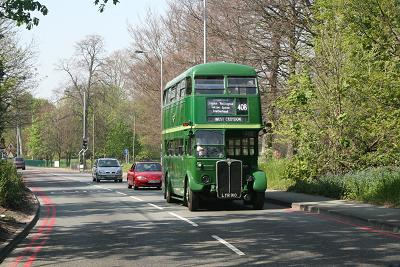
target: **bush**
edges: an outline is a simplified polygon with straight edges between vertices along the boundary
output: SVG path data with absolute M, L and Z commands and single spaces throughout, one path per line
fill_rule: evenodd
M 22 179 L 20 175 L 18 175 L 15 166 L 11 163 L 4 161 L 0 161 L 0 205 L 5 207 L 14 208 L 20 206 L 23 200 L 24 188 L 25 188 Z
M 287 159 L 279 159 L 269 158 L 266 163 L 260 163 L 259 166 L 266 174 L 267 175 L 268 189 L 276 189 L 285 190 L 290 186 L 294 184 L 294 181 L 285 177 L 285 170 L 287 169 L 288 161 Z

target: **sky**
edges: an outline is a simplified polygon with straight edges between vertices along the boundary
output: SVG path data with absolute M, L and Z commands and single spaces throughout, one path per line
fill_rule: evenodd
M 21 26 L 20 35 L 23 43 L 28 44 L 33 41 L 37 56 L 38 87 L 33 90 L 33 96 L 43 98 L 54 99 L 56 91 L 60 89 L 66 83 L 68 78 L 63 72 L 56 70 L 56 64 L 62 59 L 69 59 L 74 53 L 74 45 L 85 38 L 85 36 L 95 34 L 102 36 L 105 41 L 105 49 L 109 52 L 128 47 L 131 41 L 127 28 L 129 24 L 134 26 L 139 24 L 145 17 L 149 8 L 162 16 L 166 11 L 167 5 L 167 0 L 120 0 L 120 3 L 115 6 L 109 3 L 103 13 L 98 12 L 98 7 L 93 4 L 94 0 L 39 0 L 42 4 L 46 5 L 49 10 L 48 16 L 38 16 L 40 20 L 39 25 L 28 31 Z

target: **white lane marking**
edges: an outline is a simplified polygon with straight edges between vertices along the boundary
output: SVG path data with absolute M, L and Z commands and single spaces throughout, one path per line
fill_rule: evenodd
M 105 187 L 106 190 L 111 191 L 112 191 L 112 189 L 106 188 Z
M 172 212 L 169 212 L 169 214 L 178 218 L 186 222 L 187 222 L 192 225 L 196 227 L 198 227 L 198 224 L 195 223 L 191 221 L 190 220 L 183 217 Z
M 82 192 L 87 193 L 87 191 L 85 190 Z
M 241 256 L 245 255 L 245 253 L 244 253 L 238 249 L 234 246 L 229 243 L 223 239 L 215 235 L 212 235 L 212 237 L 221 243 L 229 248 L 237 254 Z
M 116 192 L 116 193 L 126 196 L 127 196 L 127 194 L 117 191 Z
M 163 208 L 154 204 L 150 203 L 146 203 L 149 205 L 161 210 L 163 210 Z
M 141 199 L 133 196 L 129 196 L 129 197 L 138 201 L 144 201 Z
M 99 188 L 104 189 L 103 187 L 96 185 L 92 185 L 95 187 Z

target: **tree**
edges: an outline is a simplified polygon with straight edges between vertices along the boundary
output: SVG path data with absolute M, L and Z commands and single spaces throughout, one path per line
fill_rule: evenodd
M 128 125 L 123 121 L 120 120 L 113 123 L 109 130 L 106 140 L 106 154 L 113 157 L 122 158 L 124 149 L 132 147 L 132 139 L 133 133 L 129 129 Z
M 101 67 L 103 63 L 105 50 L 104 47 L 103 38 L 97 35 L 90 35 L 83 40 L 77 43 L 75 49 L 75 54 L 69 60 L 65 60 L 60 63 L 59 69 L 67 73 L 70 79 L 70 84 L 66 87 L 71 89 L 65 93 L 69 96 L 79 100 L 83 108 L 82 115 L 83 126 L 84 125 L 82 138 L 87 140 L 88 134 L 88 112 L 94 96 L 96 87 L 101 85 L 100 74 Z
M 0 19 L 4 19 L 4 18 L 12 20 L 16 22 L 18 26 L 25 24 L 27 29 L 30 29 L 34 26 L 38 25 L 39 21 L 38 17 L 32 17 L 32 12 L 38 12 L 43 15 L 47 15 L 48 11 L 47 6 L 43 5 L 38 1 L 30 0 L 4 0 L 0 2 Z
M 28 144 L 29 150 L 29 154 L 35 159 L 41 159 L 52 160 L 55 153 L 55 133 L 52 121 L 53 121 L 52 117 L 53 113 L 55 107 L 46 100 L 42 99 L 36 99 L 33 104 L 34 108 L 34 116 L 32 124 L 29 130 L 29 140 Z
M 328 173 L 339 174 L 374 166 L 398 165 L 400 152 L 399 145 L 399 110 L 400 106 L 399 97 L 400 88 L 399 77 L 399 40 L 395 29 L 399 28 L 399 21 L 395 19 L 400 16 L 398 4 L 392 1 L 361 1 L 357 0 L 335 1 L 321 1 L 316 2 L 315 22 L 314 54 L 304 66 L 301 74 L 292 76 L 289 91 L 281 100 L 281 133 L 295 141 L 298 152 L 291 167 L 293 175 L 311 178 Z
M 34 54 L 30 46 L 24 47 L 19 46 L 16 36 L 15 27 L 9 22 L 3 19 L 0 19 L 0 50 L 0 109 L 1 113 L 0 120 L 0 137 L 6 127 L 16 127 L 17 124 L 22 125 L 30 123 L 30 106 L 31 96 L 27 93 L 31 87 L 35 87 L 34 64 Z
M 47 7 L 38 1 L 30 0 L 2 0 L 0 3 L 0 19 L 8 19 L 12 20 L 16 22 L 18 26 L 26 25 L 26 28 L 30 30 L 33 26 L 37 26 L 39 23 L 39 18 L 32 16 L 36 12 L 43 15 L 47 15 L 49 11 Z M 109 0 L 95 0 L 94 3 L 95 5 L 99 5 L 99 11 L 103 12 L 108 1 Z M 116 5 L 120 0 L 112 0 L 113 4 Z

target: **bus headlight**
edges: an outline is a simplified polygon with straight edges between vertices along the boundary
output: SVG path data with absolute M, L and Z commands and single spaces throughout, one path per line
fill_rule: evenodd
M 202 182 L 205 184 L 209 184 L 211 181 L 210 177 L 207 175 L 203 175 L 201 178 Z
M 197 162 L 197 167 L 201 169 L 203 168 L 203 164 L 201 162 Z

